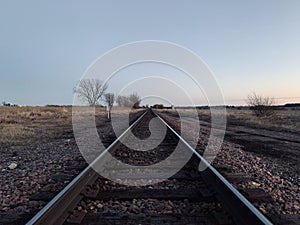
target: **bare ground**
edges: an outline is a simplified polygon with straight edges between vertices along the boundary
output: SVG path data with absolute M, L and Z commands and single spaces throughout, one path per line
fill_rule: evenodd
M 0 191 L 0 224 L 8 223 L 19 216 L 29 218 L 32 214 L 42 207 L 77 174 L 87 165 L 79 152 L 73 134 L 71 117 L 71 108 L 65 107 L 0 107 L 0 176 L 1 180 Z M 252 178 L 251 182 L 245 186 L 258 186 L 270 193 L 276 204 L 261 204 L 256 206 L 267 215 L 280 214 L 294 215 L 300 213 L 299 146 L 300 126 L 299 111 L 281 112 L 271 119 L 266 118 L 259 120 L 251 116 L 249 112 L 237 111 L 229 111 L 227 117 L 228 121 L 226 134 L 222 149 L 214 162 L 228 165 L 238 172 L 248 173 Z M 114 136 L 110 128 L 104 109 L 96 109 L 96 117 L 98 132 L 101 139 L 109 141 Z M 209 110 L 198 111 L 201 123 L 201 132 L 198 150 L 203 152 L 210 130 L 210 119 Z M 163 110 L 163 114 L 174 126 L 178 126 L 178 118 L 175 111 Z M 15 162 L 16 168 L 12 167 Z M 189 111 L 184 111 L 188 115 Z M 49 191 L 54 194 L 49 195 Z
M 257 207 L 264 213 L 271 218 L 275 215 L 282 215 L 295 216 L 299 219 L 300 209 L 300 180 L 299 176 L 300 164 L 300 128 L 299 111 L 287 111 L 281 112 L 272 118 L 263 118 L 259 119 L 252 116 L 250 111 L 243 112 L 230 110 L 227 115 L 227 125 L 225 138 L 220 151 L 212 164 L 221 164 L 230 166 L 237 172 L 242 172 L 248 175 L 252 178 L 248 184 L 238 185 L 237 188 L 252 187 L 260 187 L 270 194 L 274 202 L 269 204 L 257 204 Z M 201 128 L 198 150 L 202 154 L 207 143 L 207 139 L 210 133 L 210 115 L 208 110 L 198 110 L 199 121 L 193 121 L 191 124 L 200 122 Z M 175 126 L 180 127 L 178 114 L 171 110 L 160 110 L 162 116 Z M 186 116 L 190 113 L 188 110 L 181 110 L 181 114 Z
M 40 209 L 78 174 L 84 169 L 87 165 L 78 148 L 74 136 L 72 126 L 72 107 L 0 107 L 0 152 L 1 156 L 0 161 L 0 224 L 23 224 Z M 114 137 L 105 109 L 97 107 L 95 116 L 98 133 L 102 141 L 108 144 Z M 132 119 L 140 115 L 142 111 L 139 110 L 132 112 Z

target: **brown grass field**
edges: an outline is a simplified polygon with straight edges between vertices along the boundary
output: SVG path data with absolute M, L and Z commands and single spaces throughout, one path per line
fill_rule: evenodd
M 8 147 L 16 144 L 19 145 L 23 143 L 25 146 L 27 142 L 43 141 L 47 141 L 48 138 L 52 138 L 59 137 L 63 132 L 72 132 L 72 107 L 14 107 L 0 106 L 0 149 L 5 146 Z M 105 118 L 107 114 L 106 109 L 102 107 L 95 107 L 95 116 L 98 117 Z M 116 107 L 116 112 L 122 114 L 123 110 Z
M 227 123 L 229 125 L 241 126 L 245 126 L 250 128 L 267 129 L 275 131 L 292 132 L 300 132 L 300 109 L 298 110 L 286 109 L 288 110 L 274 110 L 274 115 L 267 117 L 256 117 L 251 110 L 245 109 L 226 109 Z M 210 109 L 198 109 L 199 120 L 210 122 Z M 178 109 L 182 114 L 188 116 L 191 110 L 189 109 Z M 171 108 L 166 110 L 161 110 L 170 113 L 172 112 Z
M 22 142 L 30 139 L 34 140 L 45 137 L 59 135 L 62 128 L 63 129 L 71 129 L 72 117 L 72 107 L 6 107 L 2 106 L 0 109 L 0 145 L 7 144 L 21 143 Z M 276 110 L 275 114 L 270 117 L 257 118 L 250 110 L 227 109 L 227 124 L 234 126 L 242 126 L 250 128 L 265 129 L 276 131 L 280 131 L 289 133 L 292 132 L 300 133 L 300 110 Z M 210 110 L 198 110 L 199 119 L 205 121 L 210 121 Z M 100 108 L 96 108 L 96 116 L 98 116 L 106 114 L 105 108 Z M 188 115 L 190 110 L 180 110 L 183 114 Z M 169 113 L 173 110 L 162 110 Z
M 239 109 L 227 109 L 227 121 L 229 125 L 242 125 L 247 126 L 253 128 L 267 129 L 279 131 L 291 132 L 295 131 L 296 132 L 300 132 L 300 110 L 274 110 L 274 115 L 267 117 L 256 117 L 251 110 L 245 109 L 237 110 Z M 199 110 L 199 117 L 206 117 L 210 114 L 208 110 Z
M 71 108 L 63 107 L 10 107 L 0 107 L 0 122 L 1 126 L 0 131 L 0 144 L 11 144 L 18 143 L 22 142 L 27 139 L 33 139 L 44 136 L 51 135 L 51 133 L 55 132 L 55 125 L 70 125 L 71 113 Z
M 48 190 L 49 186 L 47 177 L 57 173 L 69 162 L 81 157 L 74 138 L 72 123 L 72 107 L 4 107 L 0 108 L 0 150 L 1 158 L 0 167 L 3 190 L 0 190 L 0 200 L 2 204 L 0 212 L 21 212 L 35 208 L 41 208 L 46 202 L 37 202 L 29 200 L 30 196 L 40 190 Z M 227 124 L 225 138 L 223 143 L 224 150 L 220 152 L 223 158 L 218 158 L 219 161 L 232 166 L 237 171 L 248 172 L 251 176 L 255 173 L 256 178 L 253 178 L 256 183 L 260 183 L 261 187 L 276 199 L 285 199 L 276 205 L 279 213 L 290 214 L 299 213 L 300 209 L 299 199 L 300 191 L 299 187 L 300 181 L 299 175 L 300 169 L 300 153 L 299 149 L 300 143 L 300 110 L 278 110 L 270 117 L 257 118 L 250 110 L 227 109 Z M 108 129 L 110 122 L 106 117 L 107 113 L 105 108 L 95 107 L 95 119 L 100 137 L 105 139 L 112 131 Z M 197 110 L 199 120 L 194 121 L 204 127 L 205 134 L 198 134 L 205 138 L 209 133 L 210 110 Z M 178 121 L 177 111 L 188 117 L 192 111 L 185 109 L 180 109 L 176 111 L 169 109 L 157 110 L 173 121 Z M 125 110 L 121 108 L 113 107 L 118 116 L 125 116 Z M 56 192 L 66 184 L 62 181 L 54 188 Z M 12 162 L 17 162 L 17 169 L 7 169 Z M 259 209 L 266 211 L 268 207 L 264 207 Z M 22 204 L 21 206 L 14 208 L 16 204 Z M 23 182 L 20 187 L 19 182 Z M 230 153 L 227 159 L 227 153 Z

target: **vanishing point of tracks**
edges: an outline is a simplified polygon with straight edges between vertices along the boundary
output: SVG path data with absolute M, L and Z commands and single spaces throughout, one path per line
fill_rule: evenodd
M 156 224 L 252 224 L 271 224 L 269 220 L 265 217 L 247 200 L 218 172 L 210 165 L 202 172 L 198 171 L 199 163 L 203 158 L 193 149 L 170 127 L 152 111 L 149 110 L 137 120 L 91 164 L 97 168 L 97 164 L 109 174 L 117 173 L 120 179 L 129 179 L 131 183 L 136 179 L 141 181 L 144 177 L 130 177 L 125 169 L 119 168 L 115 169 L 113 164 L 103 164 L 107 152 L 126 164 L 145 166 L 157 163 L 166 158 L 172 153 L 178 144 L 184 149 L 192 154 L 191 159 L 176 174 L 164 181 L 143 186 L 129 186 L 116 183 L 99 175 L 90 165 L 72 181 L 39 212 L 26 224 Z M 150 136 L 149 121 L 154 117 L 158 117 L 160 122 L 167 127 L 167 132 L 162 142 L 155 148 L 148 151 L 138 151 L 127 148 L 124 144 L 120 143 L 119 138 L 126 138 L 126 133 L 130 130 L 139 138 L 144 139 Z M 157 179 L 161 178 L 160 173 L 172 169 L 169 164 L 164 167 L 154 168 Z

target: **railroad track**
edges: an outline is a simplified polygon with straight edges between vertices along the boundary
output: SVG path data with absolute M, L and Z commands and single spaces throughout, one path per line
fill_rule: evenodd
M 198 171 L 200 161 L 206 162 L 201 155 L 189 146 L 170 126 L 150 109 L 138 119 L 91 164 L 72 181 L 26 224 L 34 224 L 223 224 L 273 224 L 263 215 L 246 199 L 214 168 L 207 163 L 208 168 L 202 172 Z M 182 151 L 192 156 L 178 172 L 166 180 L 162 180 L 162 175 L 175 169 L 173 164 L 166 164 L 162 166 L 151 167 L 152 178 L 145 179 L 142 172 L 133 171 L 108 161 L 110 155 L 124 163 L 136 166 L 148 166 L 159 162 L 167 158 L 175 149 L 179 145 Z M 119 141 L 128 138 L 127 134 L 131 131 L 139 138 L 144 139 L 150 136 L 149 123 L 155 116 L 159 124 L 167 127 L 166 134 L 161 143 L 156 147 L 148 151 L 138 151 L 130 149 Z M 120 184 L 100 176 L 93 168 L 102 172 L 116 181 L 120 180 L 125 184 L 130 184 L 131 186 Z M 146 182 L 147 186 L 140 186 L 141 182 Z M 138 185 L 134 187 L 135 181 Z

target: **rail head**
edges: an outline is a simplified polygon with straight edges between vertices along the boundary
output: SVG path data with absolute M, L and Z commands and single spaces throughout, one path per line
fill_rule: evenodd
M 108 151 L 116 146 L 120 139 L 124 138 L 127 132 L 138 124 L 147 113 L 150 110 L 147 110 L 137 119 L 107 148 L 89 165 L 78 175 L 64 188 L 45 206 L 33 217 L 25 225 L 41 224 L 39 225 L 51 224 L 55 224 L 55 225 L 60 223 L 59 221 L 61 218 L 57 215 L 57 211 L 63 212 L 71 209 L 76 202 L 73 202 L 74 198 L 79 195 L 83 191 L 87 184 L 91 184 L 96 180 L 99 175 L 98 173 L 94 171 L 93 167 Z
M 59 216 L 55 215 L 58 209 L 65 211 L 74 208 L 74 204 L 78 204 L 74 200 L 75 196 L 79 195 L 87 183 L 92 183 L 99 175 L 93 170 L 93 166 L 110 150 L 116 146 L 120 139 L 124 138 L 127 132 L 138 124 L 147 113 L 150 110 L 147 110 L 131 125 L 107 148 L 86 168 L 61 191 L 43 208 L 29 221 L 27 223 L 28 225 L 37 224 L 58 224 Z M 238 215 L 236 220 L 237 224 L 257 224 L 272 225 L 272 223 L 257 209 L 238 191 L 215 169 L 194 149 L 166 122 L 156 113 L 151 110 L 167 127 L 176 136 L 185 144 L 187 148 L 193 152 L 199 159 L 207 165 L 207 169 L 200 173 L 203 173 L 209 182 L 213 183 L 217 187 L 217 191 L 221 192 L 225 198 L 224 199 L 228 204 L 229 211 L 234 213 L 234 215 Z M 236 204 L 234 204 L 227 199 L 233 200 Z
M 206 166 L 206 170 L 202 171 L 199 170 L 209 182 L 213 184 L 223 199 L 224 199 L 228 209 L 235 214 L 239 214 L 237 218 L 238 224 L 247 224 L 251 225 L 253 224 L 272 225 L 271 221 L 268 219 L 254 206 L 236 189 L 209 163 L 193 148 L 163 119 L 155 112 L 153 111 L 154 114 L 183 142 Z M 234 202 L 230 201 L 229 200 L 233 200 Z

